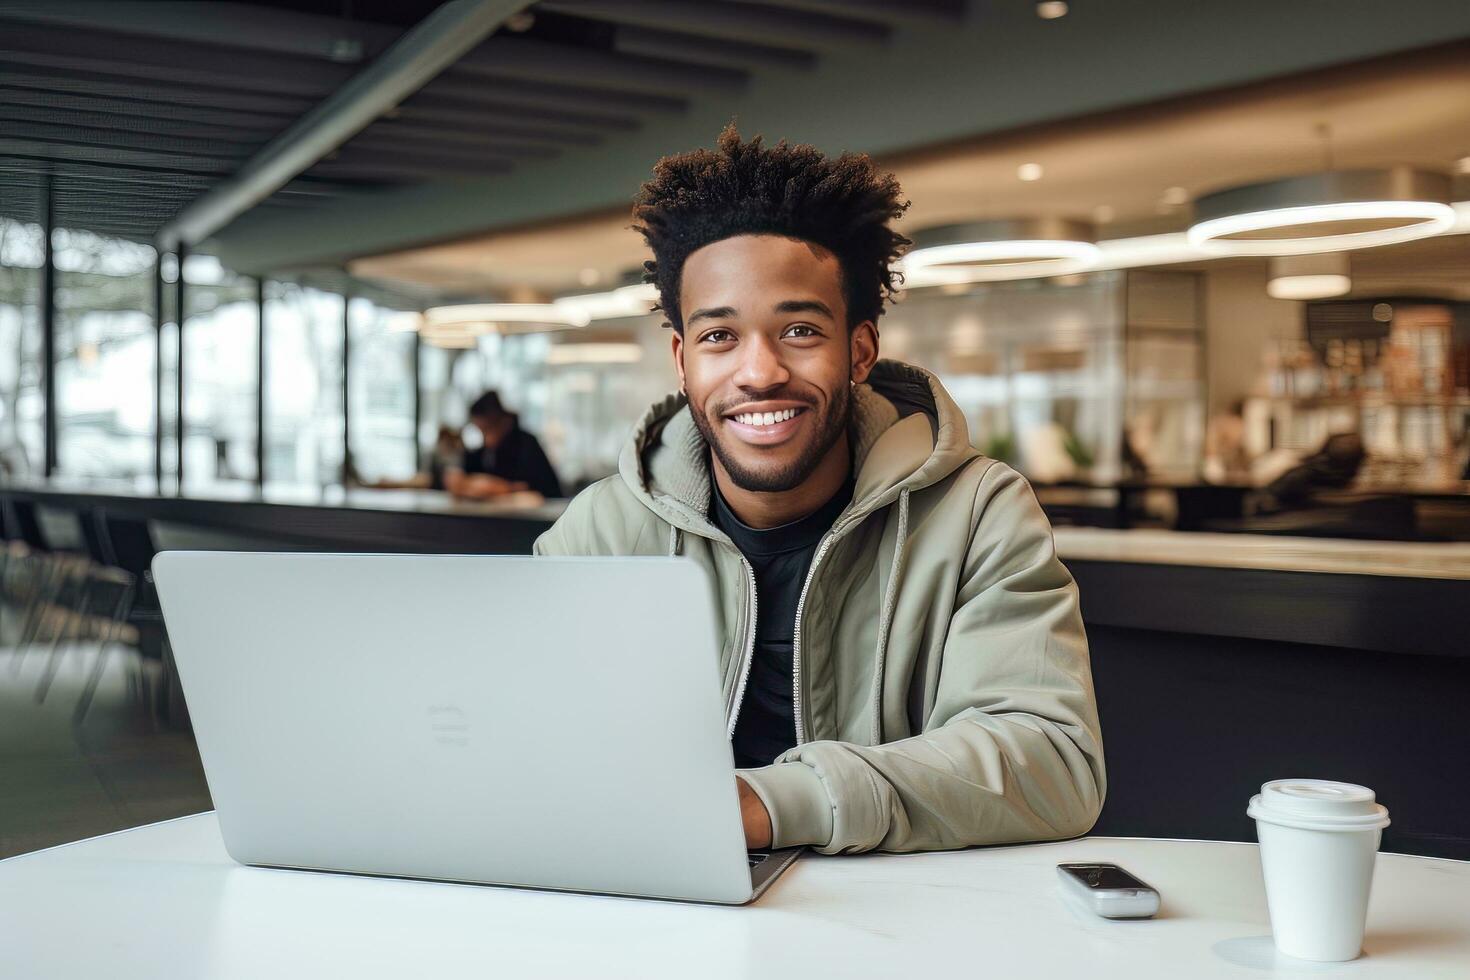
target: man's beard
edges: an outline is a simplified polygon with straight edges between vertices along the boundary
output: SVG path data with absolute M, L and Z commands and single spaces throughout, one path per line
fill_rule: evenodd
M 816 419 L 817 431 L 798 458 L 790 463 L 774 470 L 748 468 L 726 450 L 704 410 L 690 401 L 689 406 L 695 424 L 735 485 L 744 491 L 770 493 L 785 492 L 795 489 L 805 482 L 849 427 L 851 412 L 850 385 L 838 384 L 826 413 Z M 772 399 L 805 401 L 810 407 L 806 410 L 816 414 L 817 408 L 805 399 Z M 722 423 L 726 413 L 722 410 L 717 419 Z

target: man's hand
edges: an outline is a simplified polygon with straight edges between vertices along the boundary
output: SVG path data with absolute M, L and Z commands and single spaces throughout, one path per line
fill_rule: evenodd
M 527 489 L 527 484 L 520 481 L 509 481 L 493 475 L 477 474 L 460 474 L 453 481 L 446 475 L 446 488 L 456 496 L 472 499 L 490 499 Z
M 760 798 L 748 784 L 737 775 L 737 783 L 741 813 L 745 836 L 748 850 L 762 850 L 770 847 L 772 840 L 772 827 L 769 813 Z

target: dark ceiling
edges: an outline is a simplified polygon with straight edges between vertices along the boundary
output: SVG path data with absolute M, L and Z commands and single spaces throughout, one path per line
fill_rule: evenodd
M 304 113 L 323 101 L 438 5 L 424 0 L 124 3 L 41 1 L 0 3 L 0 215 L 39 221 L 42 185 L 51 179 L 56 224 L 149 241 L 180 209 L 239 168 Z M 496 33 L 415 94 L 263 202 L 267 209 L 309 209 L 346 193 L 367 189 L 483 177 L 528 167 L 641 127 L 652 116 L 682 112 L 704 94 L 740 91 L 755 71 L 810 68 L 834 46 L 883 45 L 896 24 L 917 20 L 931 24 L 960 21 L 964 0 L 545 0 L 510 18 Z

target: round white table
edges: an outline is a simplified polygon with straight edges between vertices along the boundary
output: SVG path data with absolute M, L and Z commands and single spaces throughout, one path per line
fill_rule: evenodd
M 595 977 L 925 978 L 966 977 L 1207 978 L 1321 975 L 1360 978 L 1470 978 L 1470 862 L 1379 854 L 1363 958 L 1345 964 L 1317 964 L 1280 957 L 1272 947 L 1256 848 L 1252 844 L 1112 838 L 906 856 L 803 857 L 752 907 L 733 908 L 241 867 L 226 856 L 212 812 L 148 826 L 0 861 L 0 976 L 33 980 L 53 978 L 212 978 Z M 1062 896 L 1054 867 L 1062 861 L 1116 861 L 1160 890 L 1163 908 L 1154 920 L 1110 922 L 1082 913 Z

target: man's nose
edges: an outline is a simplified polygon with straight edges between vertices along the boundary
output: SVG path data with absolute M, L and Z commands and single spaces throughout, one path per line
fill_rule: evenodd
M 779 387 L 787 383 L 790 378 L 778 346 L 765 337 L 756 337 L 744 346 L 739 367 L 733 380 L 739 388 L 751 390 L 766 390 Z

